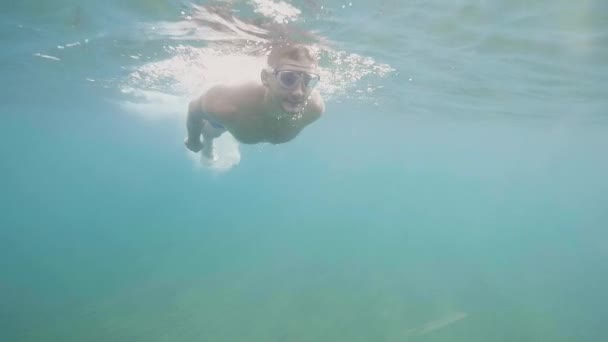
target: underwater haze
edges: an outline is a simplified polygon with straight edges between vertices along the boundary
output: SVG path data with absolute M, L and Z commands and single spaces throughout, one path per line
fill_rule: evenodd
M 223 1 L 135 0 L 79 1 L 5 0 L 0 3 L 0 134 L 0 342 L 119 341 L 376 342 L 603 341 L 608 339 L 608 57 L 608 1 L 391 0 L 367 1 L 307 0 L 227 0 Z M 290 143 L 246 145 L 225 134 L 218 143 L 218 161 L 210 163 L 184 148 L 187 103 L 213 84 L 256 79 L 265 61 L 265 49 L 283 24 L 319 52 L 325 114 Z

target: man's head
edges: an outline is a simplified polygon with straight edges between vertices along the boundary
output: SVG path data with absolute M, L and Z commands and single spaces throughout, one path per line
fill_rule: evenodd
M 288 45 L 286 44 L 273 47 L 269 55 L 267 60 L 269 68 L 263 70 L 261 76 L 262 82 L 268 89 L 273 98 L 277 100 L 283 110 L 287 112 L 294 113 L 300 112 L 303 108 L 314 86 L 319 80 L 317 57 L 311 49 L 302 45 Z

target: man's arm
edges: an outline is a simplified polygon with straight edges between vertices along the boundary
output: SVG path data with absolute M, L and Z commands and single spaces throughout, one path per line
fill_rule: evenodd
M 187 125 L 188 136 L 185 141 L 185 145 L 194 152 L 198 152 L 203 148 L 203 144 L 200 139 L 202 133 L 205 139 L 213 140 L 214 136 L 205 136 L 205 120 L 215 122 L 224 125 L 232 116 L 235 112 L 235 105 L 233 102 L 240 97 L 234 95 L 234 88 L 222 86 L 217 86 L 210 89 L 198 99 L 192 101 L 189 106 L 186 125 Z
M 197 99 L 190 102 L 188 110 L 187 119 L 186 123 L 188 135 L 184 143 L 190 150 L 194 152 L 198 152 L 202 149 L 203 145 L 200 139 L 203 128 L 204 113 L 202 107 L 203 95 Z

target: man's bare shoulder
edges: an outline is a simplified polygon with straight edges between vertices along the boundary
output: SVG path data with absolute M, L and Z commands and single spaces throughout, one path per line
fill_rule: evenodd
M 231 88 L 223 85 L 219 85 L 211 88 L 206 91 L 201 98 L 201 106 L 203 111 L 209 115 L 218 115 L 227 114 L 231 112 L 234 112 L 235 108 L 234 104 L 229 101 L 231 92 Z
M 243 108 L 250 107 L 263 99 L 263 85 L 253 82 L 236 85 L 220 85 L 210 88 L 202 97 L 201 102 L 203 110 L 207 113 L 217 115 L 228 115 L 237 113 Z

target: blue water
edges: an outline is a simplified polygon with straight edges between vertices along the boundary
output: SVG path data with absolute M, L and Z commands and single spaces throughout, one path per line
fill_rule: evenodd
M 601 1 L 377 1 L 287 1 L 299 11 L 294 24 L 323 38 L 324 95 L 327 100 L 327 113 L 292 142 L 281 145 L 240 145 L 240 163 L 220 172 L 201 166 L 183 147 L 186 102 L 199 90 L 198 73 L 228 74 L 236 65 L 205 71 L 209 48 L 219 49 L 235 43 L 212 40 L 209 32 L 174 28 L 189 23 L 205 27 L 192 3 L 177 1 L 30 1 L 0 3 L 0 76 L 0 209 L 0 341 L 601 341 L 608 338 L 605 323 L 608 312 L 608 87 L 608 3 Z M 229 14 L 244 21 L 274 18 L 261 12 L 264 4 L 276 9 L 285 8 L 272 1 L 233 1 Z

